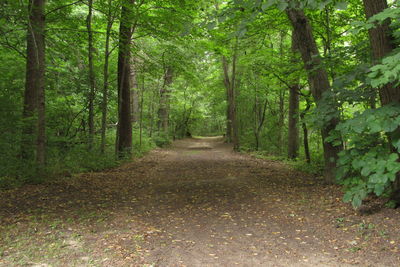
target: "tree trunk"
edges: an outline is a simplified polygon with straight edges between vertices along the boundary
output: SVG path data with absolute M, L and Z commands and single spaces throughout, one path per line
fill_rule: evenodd
M 89 79 L 89 85 L 90 89 L 88 97 L 88 103 L 89 113 L 88 122 L 89 134 L 88 145 L 90 151 L 93 147 L 94 137 L 95 132 L 94 125 L 94 108 L 95 86 L 95 76 L 93 64 L 93 50 L 94 52 L 93 43 L 92 21 L 93 5 L 93 0 L 88 0 L 88 5 L 89 11 L 87 16 L 86 23 L 88 34 L 88 51 Z
M 293 83 L 289 88 L 289 98 L 288 131 L 288 159 L 294 159 L 298 157 L 299 145 L 299 129 L 298 125 L 299 119 L 299 103 L 300 87 L 299 83 L 300 77 L 295 76 Z M 296 42 L 293 37 L 295 36 L 292 34 L 292 53 L 291 62 L 294 66 L 297 61 L 296 54 L 298 50 L 296 46 Z
M 289 120 L 288 127 L 288 159 L 294 159 L 298 157 L 299 143 L 299 131 L 298 127 L 299 113 L 299 91 L 300 89 L 298 84 L 294 84 L 290 87 L 289 98 L 289 109 L 288 122 Z
M 302 121 L 303 137 L 303 141 L 304 149 L 306 160 L 307 163 L 311 163 L 311 158 L 309 149 L 308 134 L 308 130 L 307 125 L 304 119 L 306 114 L 309 110 L 311 108 L 311 104 L 310 101 L 306 95 L 306 106 L 305 110 L 301 112 L 300 117 Z
M 164 75 L 164 81 L 162 86 L 160 90 L 160 106 L 158 112 L 158 126 L 159 130 L 167 134 L 169 129 L 169 94 L 170 92 L 169 87 L 172 83 L 173 79 L 173 69 L 170 67 L 166 67 Z
M 224 84 L 226 89 L 227 103 L 227 108 L 226 112 L 227 116 L 226 125 L 226 141 L 229 143 L 233 142 L 232 141 L 232 125 L 231 108 L 232 110 L 231 103 L 231 82 L 229 76 L 229 66 L 227 60 L 225 56 L 223 56 L 222 59 L 223 68 L 224 76 Z
M 285 93 L 283 89 L 281 87 L 279 94 L 279 117 L 278 126 L 279 130 L 278 134 L 279 152 L 280 155 L 283 155 L 284 143 L 283 133 L 284 129 L 285 112 L 284 108 L 285 98 Z
M 134 2 L 134 0 L 125 0 L 121 10 L 121 17 L 119 37 L 118 69 L 118 124 L 117 133 L 116 152 L 118 157 L 120 158 L 131 154 L 132 142 L 132 131 L 130 103 L 130 54 L 130 48 L 132 32 L 132 22 L 130 8 L 129 8 Z
M 36 160 L 38 169 L 42 169 L 45 164 L 45 143 L 46 139 L 45 130 L 45 33 L 44 35 L 45 27 L 45 0 L 30 0 L 28 10 L 29 14 L 27 32 L 27 50 L 26 73 L 26 79 L 24 97 L 23 115 L 24 123 L 22 132 L 21 155 L 22 159 L 30 161 Z
M 139 122 L 139 142 L 140 148 L 142 147 L 142 143 L 143 127 L 143 120 L 144 102 L 145 82 L 145 77 L 143 72 L 142 77 L 142 88 L 140 94 L 140 105 Z
M 330 90 L 330 85 L 327 73 L 321 62 L 320 55 L 313 35 L 312 30 L 307 18 L 302 10 L 296 9 L 288 9 L 287 14 L 293 27 L 294 39 L 301 54 L 304 65 L 308 73 L 308 79 L 313 97 L 317 105 L 320 105 L 323 93 Z M 337 155 L 340 150 L 340 146 L 334 146 L 330 143 L 324 140 L 329 136 L 329 132 L 335 128 L 339 121 L 339 118 L 334 118 L 327 122 L 321 131 L 323 142 L 325 166 L 324 176 L 327 183 L 333 183 L 335 180 L 335 172 Z
M 378 62 L 385 56 L 392 52 L 395 47 L 394 40 L 389 27 L 390 21 L 387 21 L 382 24 L 375 27 L 369 30 L 369 35 L 373 58 L 376 63 Z M 396 86 L 392 84 L 387 84 L 379 89 L 380 98 L 382 105 L 384 105 L 395 102 L 397 103 L 400 102 L 400 87 Z M 363 0 L 366 15 L 367 19 L 381 12 L 388 7 L 386 0 Z
M 107 16 L 107 25 L 106 32 L 105 51 L 104 59 L 103 80 L 103 88 L 102 111 L 102 115 L 101 138 L 101 148 L 100 146 L 101 153 L 105 153 L 106 139 L 107 121 L 108 99 L 108 82 L 109 76 L 108 78 L 109 67 L 110 47 L 110 43 L 111 31 L 113 23 L 112 12 L 112 0 L 108 0 L 108 6 L 109 8 Z
M 391 30 L 389 27 L 390 21 L 388 20 L 383 23 L 369 30 L 369 37 L 372 50 L 372 53 L 375 63 L 379 62 L 385 56 L 392 52 L 395 47 L 394 41 Z M 390 83 L 379 88 L 379 93 L 381 104 L 386 105 L 392 103 L 400 103 L 400 87 Z M 363 0 L 366 15 L 367 19 L 381 12 L 388 7 L 386 0 Z M 400 173 L 398 173 L 396 180 L 393 185 L 394 189 L 394 193 L 392 197 L 397 203 L 398 206 L 400 203 Z M 400 136 L 400 127 L 389 136 L 389 140 L 398 139 Z M 392 146 L 392 152 L 399 152 Z
M 138 122 L 139 110 L 139 88 L 136 76 L 136 62 L 132 56 L 131 63 L 131 71 L 130 75 L 131 91 L 131 117 L 132 123 L 134 123 Z
M 235 151 L 239 151 L 240 147 L 239 140 L 239 131 L 237 119 L 236 114 L 237 110 L 236 109 L 235 91 L 236 83 L 236 68 L 237 54 L 238 38 L 236 41 L 234 49 L 234 53 L 232 57 L 232 66 L 231 75 L 229 75 L 229 68 L 228 63 L 225 56 L 222 57 L 223 68 L 224 76 L 224 84 L 226 88 L 227 94 L 227 100 L 228 104 L 227 109 L 227 138 L 228 142 L 232 142 Z

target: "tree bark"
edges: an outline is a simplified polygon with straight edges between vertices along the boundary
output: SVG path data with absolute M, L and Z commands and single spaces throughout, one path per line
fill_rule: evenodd
M 308 79 L 313 97 L 317 105 L 321 104 L 323 93 L 330 90 L 330 85 L 327 73 L 321 62 L 320 55 L 313 35 L 312 30 L 307 18 L 302 10 L 296 9 L 289 9 L 286 11 L 293 28 L 293 34 L 304 63 L 305 68 L 308 73 Z M 334 129 L 339 122 L 339 118 L 334 118 L 327 122 L 321 131 L 321 135 L 323 140 L 325 166 L 324 175 L 326 183 L 333 183 L 335 180 L 335 172 L 337 155 L 340 150 L 340 146 L 334 146 L 330 143 L 324 140 L 329 136 L 330 131 Z
M 109 66 L 110 48 L 110 44 L 111 30 L 113 25 L 112 8 L 112 0 L 108 0 L 108 4 L 107 25 L 106 31 L 105 50 L 104 58 L 103 81 L 103 87 L 102 110 L 102 115 L 101 138 L 101 145 L 100 149 L 101 153 L 105 153 L 106 139 L 107 122 L 108 104 L 108 89 L 109 81 L 108 83 L 109 75 Z
M 379 62 L 385 56 L 392 52 L 395 47 L 394 41 L 390 27 L 390 21 L 388 20 L 383 23 L 369 30 L 369 36 L 373 58 L 375 63 Z M 397 86 L 391 83 L 389 83 L 379 88 L 379 92 L 380 100 L 382 105 L 386 105 L 392 103 L 400 103 L 400 86 Z M 386 0 L 363 0 L 366 15 L 367 19 L 381 12 L 388 7 Z M 393 184 L 394 192 L 391 197 L 397 202 L 397 205 L 400 205 L 400 173 L 398 173 L 395 181 Z M 400 126 L 389 136 L 389 140 L 398 139 L 400 136 Z M 392 146 L 392 152 L 399 152 Z
M 300 117 L 302 121 L 303 136 L 304 154 L 305 152 L 306 161 L 307 163 L 311 163 L 311 158 L 309 149 L 308 134 L 308 130 L 307 125 L 304 119 L 306 114 L 309 110 L 311 108 L 311 104 L 309 99 L 307 95 L 306 97 L 306 106 L 305 110 L 300 113 Z
M 24 125 L 22 131 L 21 155 L 22 159 L 30 161 L 36 160 L 37 165 L 39 169 L 43 168 L 45 164 L 46 149 L 45 145 L 46 141 L 45 126 L 45 33 L 45 0 L 30 0 L 28 10 L 29 14 L 27 32 L 27 50 L 26 73 L 26 77 L 23 112 Z
M 299 116 L 299 91 L 300 89 L 298 84 L 294 84 L 290 87 L 289 96 L 289 102 L 288 135 L 288 159 L 294 159 L 298 157 L 299 143 L 299 130 L 298 126 Z
M 137 79 L 136 68 L 136 62 L 132 56 L 131 65 L 130 81 L 131 85 L 131 117 L 132 123 L 134 123 L 138 122 L 139 118 L 139 92 L 138 94 L 139 88 Z
M 289 88 L 289 98 L 288 131 L 288 159 L 294 159 L 298 157 L 299 145 L 299 129 L 298 125 L 299 119 L 299 106 L 300 84 L 299 86 L 300 77 L 296 76 L 293 81 L 291 86 Z M 296 54 L 298 50 L 296 46 L 296 42 L 293 37 L 295 36 L 292 34 L 292 53 L 291 62 L 294 66 L 297 60 L 296 58 Z
M 169 92 L 170 94 L 169 86 L 172 84 L 173 80 L 173 71 L 172 67 L 169 66 L 165 68 L 164 77 L 164 81 L 162 86 L 160 90 L 160 106 L 158 112 L 158 126 L 159 130 L 165 132 L 163 133 L 168 133 L 169 127 Z
M 226 112 L 227 116 L 226 123 L 226 141 L 229 143 L 233 142 L 232 141 L 232 122 L 231 111 L 232 107 L 231 106 L 231 82 L 229 76 L 229 66 L 227 60 L 225 56 L 222 57 L 222 61 L 224 76 L 224 84 L 226 89 L 227 103 L 227 108 Z
M 375 63 L 379 62 L 385 56 L 392 52 L 395 47 L 394 40 L 391 31 L 389 27 L 390 21 L 385 21 L 384 23 L 373 28 L 369 30 L 369 37 L 372 50 L 373 59 Z M 400 87 L 392 84 L 387 84 L 380 88 L 379 91 L 380 98 L 382 105 L 396 102 L 396 103 L 400 102 Z M 386 0 L 363 0 L 366 15 L 367 19 L 381 12 L 388 7 Z
M 119 33 L 119 42 L 118 65 L 118 126 L 117 130 L 116 153 L 118 158 L 122 158 L 127 155 L 131 155 L 132 143 L 132 133 L 130 95 L 130 54 L 130 48 L 132 32 L 131 6 L 132 6 L 135 0 L 124 0 L 121 10 L 121 19 Z
M 236 41 L 232 58 L 232 66 L 231 75 L 229 75 L 229 66 L 227 60 L 225 56 L 222 57 L 222 61 L 224 76 L 224 84 L 226 88 L 227 94 L 227 103 L 228 101 L 227 110 L 227 141 L 233 143 L 233 149 L 238 152 L 240 148 L 239 139 L 239 131 L 237 119 L 237 115 L 235 95 L 236 81 L 236 68 L 237 54 L 238 38 Z
M 88 60 L 89 70 L 88 74 L 89 78 L 89 86 L 90 88 L 88 96 L 88 103 L 89 113 L 88 122 L 89 134 L 88 145 L 90 151 L 93 147 L 94 137 L 95 132 L 94 125 L 94 108 L 95 86 L 95 76 L 93 62 L 93 53 L 94 49 L 93 44 L 92 18 L 93 10 L 93 0 L 88 0 L 88 5 L 89 11 L 87 16 L 86 23 L 88 34 Z

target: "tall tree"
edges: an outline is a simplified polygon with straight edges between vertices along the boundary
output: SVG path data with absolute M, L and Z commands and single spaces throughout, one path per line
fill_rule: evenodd
M 89 149 L 93 149 L 93 144 L 95 131 L 94 126 L 94 109 L 95 87 L 95 75 L 93 63 L 93 50 L 94 52 L 93 41 L 92 19 L 93 13 L 93 0 L 88 0 L 88 7 L 89 11 L 86 19 L 86 23 L 88 34 L 88 64 L 89 69 L 88 73 L 89 81 L 89 88 L 90 88 L 88 96 L 88 100 L 89 116 L 88 120 L 89 132 L 89 139 L 88 141 Z
M 308 74 L 308 79 L 313 97 L 317 105 L 321 105 L 321 101 L 323 97 L 323 93 L 330 90 L 330 85 L 327 72 L 322 64 L 321 59 L 313 33 L 307 17 L 301 9 L 295 9 L 291 8 L 286 10 L 286 12 L 293 27 L 294 39 L 301 55 L 306 70 Z M 334 129 L 338 123 L 338 118 L 335 117 L 326 122 L 321 130 L 321 134 L 323 141 L 325 167 L 324 174 L 326 182 L 331 183 L 335 182 L 335 170 L 337 157 L 340 147 L 334 146 L 325 140 L 329 135 L 330 131 Z
M 117 129 L 116 152 L 118 157 L 122 157 L 127 154 L 131 154 L 132 142 L 132 133 L 131 110 L 130 99 L 131 101 L 130 92 L 131 88 L 130 83 L 130 66 L 131 62 L 130 58 L 131 54 L 130 52 L 132 32 L 132 8 L 136 0 L 125 0 L 122 2 L 121 13 L 121 17 L 119 33 L 118 71 L 118 125 Z
M 395 47 L 394 39 L 390 27 L 390 20 L 388 19 L 381 24 L 377 25 L 369 30 L 369 36 L 373 58 L 376 64 L 383 58 L 392 52 Z M 379 93 L 381 104 L 386 105 L 392 103 L 400 103 L 400 86 L 391 83 L 387 83 L 379 88 Z M 385 10 L 388 7 L 387 0 L 363 0 L 363 2 L 367 19 Z M 399 173 L 394 184 L 394 194 L 393 198 L 400 202 L 400 173 Z M 391 139 L 398 139 L 400 136 L 400 127 L 388 137 Z M 397 151 L 393 146 L 392 151 Z
M 236 76 L 237 47 L 236 43 L 234 50 L 232 58 L 232 62 L 231 73 L 229 73 L 230 68 L 227 60 L 225 56 L 222 57 L 222 61 L 224 77 L 224 84 L 226 89 L 227 95 L 227 138 L 228 142 L 233 142 L 234 150 L 237 151 L 239 150 L 239 133 L 236 110 L 235 92 Z
M 389 26 L 390 22 L 388 19 L 383 24 L 377 25 L 369 30 L 369 37 L 374 61 L 377 63 L 384 57 L 393 51 L 395 47 L 394 39 L 391 30 Z M 384 105 L 395 102 L 398 103 L 400 102 L 400 87 L 390 83 L 383 86 L 379 89 L 379 94 L 382 105 Z M 365 11 L 366 17 L 369 18 L 379 13 L 388 8 L 387 0 L 363 0 Z
M 170 92 L 169 88 L 173 81 L 173 69 L 171 66 L 167 66 L 165 67 L 164 68 L 164 72 L 163 83 L 160 90 L 160 103 L 158 113 L 158 126 L 159 130 L 165 132 L 163 133 L 168 133 L 169 123 L 169 98 Z
M 30 0 L 28 8 L 29 15 L 27 29 L 27 45 L 26 76 L 23 111 L 24 124 L 22 136 L 21 153 L 22 158 L 28 160 L 33 160 L 35 157 L 39 168 L 45 166 L 45 143 L 46 139 L 45 128 L 45 0 Z
M 107 6 L 108 8 L 106 16 L 107 16 L 106 37 L 105 44 L 104 60 L 103 75 L 103 87 L 102 108 L 101 106 L 102 112 L 101 135 L 101 144 L 100 149 L 103 154 L 105 152 L 106 138 L 107 121 L 108 99 L 109 75 L 109 61 L 111 52 L 110 49 L 110 43 L 111 33 L 112 27 L 114 23 L 114 18 L 113 14 L 114 14 L 112 7 L 112 0 L 107 0 Z
M 288 158 L 293 159 L 297 158 L 298 154 L 299 146 L 299 129 L 298 125 L 299 121 L 299 105 L 300 87 L 299 80 L 300 82 L 299 76 L 295 74 L 294 78 L 289 87 L 289 103 L 288 126 Z M 296 41 L 294 40 L 294 36 L 292 33 L 292 41 L 291 48 L 292 52 L 291 59 L 291 63 L 296 66 L 297 57 L 296 56 L 298 50 L 296 46 Z
M 131 57 L 131 71 L 130 75 L 131 95 L 131 117 L 132 123 L 134 123 L 138 122 L 139 118 L 138 119 L 139 113 L 139 87 L 137 79 L 137 62 L 134 57 Z

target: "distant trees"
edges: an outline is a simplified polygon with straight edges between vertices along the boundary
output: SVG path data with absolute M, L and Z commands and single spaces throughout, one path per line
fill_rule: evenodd
M 0 177 L 0 185 L 2 177 L 23 177 L 29 180 L 37 176 L 37 170 L 56 172 L 62 170 L 97 170 L 116 163 L 115 158 L 121 159 L 151 148 L 153 144 L 162 146 L 177 138 L 194 135 L 224 134 L 235 150 L 249 151 L 292 159 L 295 165 L 311 169 L 318 174 L 323 167 L 326 181 L 330 183 L 338 181 L 346 186 L 346 199 L 358 207 L 368 194 L 382 195 L 392 193 L 398 186 L 400 138 L 398 123 L 400 117 L 398 75 L 399 44 L 398 29 L 398 3 L 382 0 L 344 1 L 292 1 L 280 0 L 258 1 L 198 1 L 112 0 L 58 1 L 30 0 L 28 8 L 24 1 L 2 1 L 0 11 L 0 55 L 2 59 L 0 83 L 0 149 L 8 153 L 0 156 Z M 20 28 L 26 28 L 26 34 L 21 34 Z M 367 21 L 359 21 L 365 15 Z

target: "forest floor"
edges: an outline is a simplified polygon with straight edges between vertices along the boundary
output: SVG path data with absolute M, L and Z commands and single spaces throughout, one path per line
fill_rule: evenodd
M 347 204 L 341 202 L 342 195 L 339 187 L 323 185 L 320 179 L 294 170 L 280 162 L 257 159 L 247 155 L 232 152 L 232 148 L 217 138 L 176 140 L 170 148 L 154 150 L 146 156 L 115 169 L 96 173 L 87 173 L 41 185 L 31 185 L 16 189 L 0 192 L 0 266 L 224 266 L 400 266 L 400 211 L 384 208 L 382 201 L 371 199 L 363 213 L 356 212 Z

